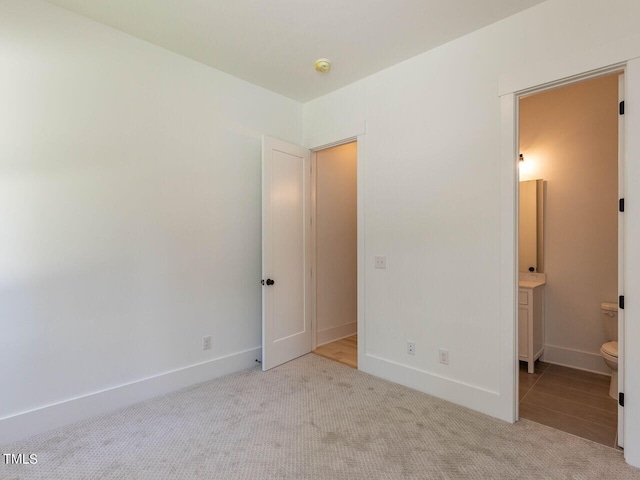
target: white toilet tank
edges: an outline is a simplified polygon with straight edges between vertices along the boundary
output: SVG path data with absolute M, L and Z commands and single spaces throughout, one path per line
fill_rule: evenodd
M 612 341 L 618 341 L 618 305 L 615 303 L 601 303 L 601 314 L 607 342 Z

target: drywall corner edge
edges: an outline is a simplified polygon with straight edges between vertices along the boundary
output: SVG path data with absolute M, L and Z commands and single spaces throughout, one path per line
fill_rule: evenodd
M 499 417 L 513 423 L 518 420 L 518 393 L 517 318 L 517 307 L 518 233 L 516 227 L 518 223 L 518 211 L 516 207 L 518 193 L 516 188 L 518 175 L 516 157 L 517 147 L 517 103 L 515 94 L 511 93 L 500 97 L 501 121 L 501 214 L 500 253 L 501 257 L 500 274 L 500 355 L 501 361 L 498 373 L 500 389 L 500 413 Z

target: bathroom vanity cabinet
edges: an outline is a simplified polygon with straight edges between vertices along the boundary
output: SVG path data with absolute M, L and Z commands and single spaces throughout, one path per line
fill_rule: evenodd
M 544 345 L 544 281 L 521 281 L 519 282 L 518 309 L 518 343 L 519 359 L 528 362 L 528 373 L 534 373 L 534 362 L 543 354 Z

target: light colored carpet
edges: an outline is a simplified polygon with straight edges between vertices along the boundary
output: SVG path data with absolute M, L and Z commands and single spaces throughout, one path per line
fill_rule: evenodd
M 533 478 L 537 479 L 640 478 L 640 471 L 626 465 L 619 451 L 525 420 L 512 425 L 361 372 L 342 364 L 311 354 L 265 373 L 255 368 L 153 399 L 109 414 L 2 447 L 2 453 L 38 453 L 37 465 L 0 465 L 1 479 L 269 479 L 419 479 L 460 478 L 497 479 Z

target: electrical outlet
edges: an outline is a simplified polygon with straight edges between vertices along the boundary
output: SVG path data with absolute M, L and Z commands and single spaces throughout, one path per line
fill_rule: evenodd
M 211 337 L 212 336 L 204 336 L 203 339 L 202 345 L 202 349 L 205 350 L 211 349 L 212 344 Z
M 410 355 L 415 355 L 415 342 L 407 342 L 407 354 Z
M 376 269 L 386 269 L 386 256 L 374 256 L 374 264 Z
M 445 349 L 439 349 L 439 363 L 441 364 L 448 365 L 449 363 L 449 351 Z

